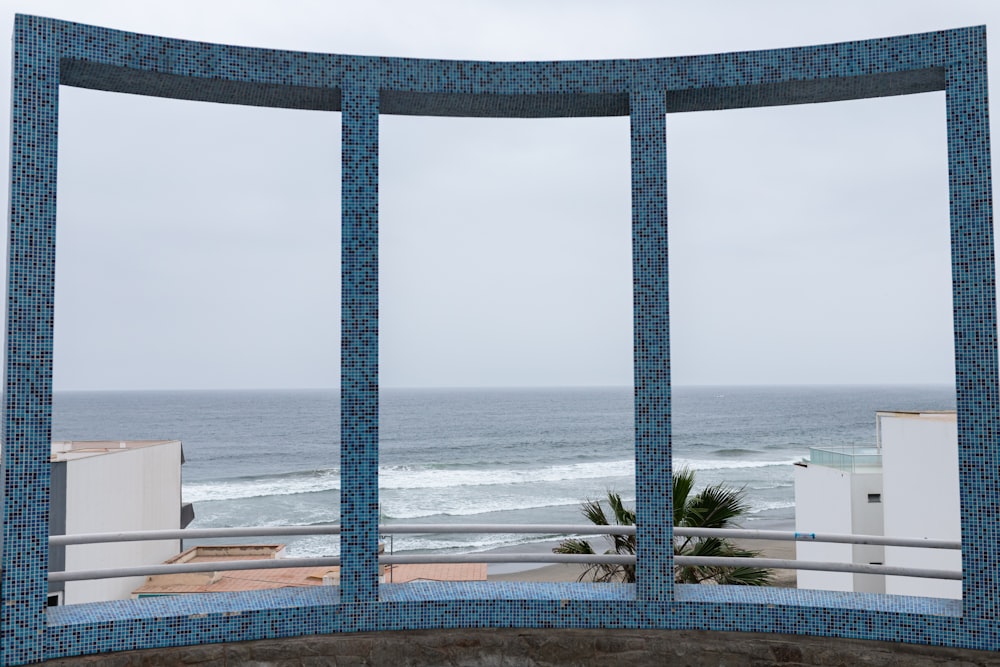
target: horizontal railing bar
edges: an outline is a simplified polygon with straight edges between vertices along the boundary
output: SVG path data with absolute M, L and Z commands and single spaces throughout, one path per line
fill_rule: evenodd
M 546 534 L 615 535 L 636 535 L 635 525 L 558 524 L 387 524 L 378 526 L 379 533 L 386 535 L 432 533 L 479 533 Z
M 49 536 L 49 546 L 61 546 L 117 542 L 228 537 L 254 537 L 340 534 L 340 525 L 320 526 L 276 526 L 130 531 Z M 570 534 L 606 534 L 635 535 L 635 526 L 604 526 L 565 524 L 536 524 L 530 525 L 508 524 L 391 524 L 378 527 L 381 534 L 456 533 Z
M 543 563 L 558 564 L 565 563 L 635 565 L 636 560 L 635 556 L 608 554 L 562 554 L 541 552 L 527 553 L 480 553 L 463 554 L 412 554 L 380 556 L 379 563 L 391 565 L 402 564 L 500 563 Z
M 684 566 L 747 567 L 770 569 L 788 569 L 856 573 L 895 576 L 903 576 L 955 580 L 962 580 L 962 573 L 958 571 L 865 564 L 758 558 L 732 557 L 707 557 L 675 556 L 674 561 L 675 565 Z
M 205 562 L 149 565 L 142 566 L 61 572 L 50 572 L 47 579 L 51 582 L 60 582 L 154 575 L 167 575 L 206 572 L 307 567 L 340 566 L 340 557 L 317 557 L 315 558 L 288 558 Z
M 320 526 L 275 526 L 138 531 L 49 536 L 50 546 L 61 546 L 115 542 L 232 537 L 249 537 L 323 535 L 340 534 L 340 525 Z M 960 541 L 845 534 L 737 529 L 719 529 L 674 527 L 674 535 L 681 537 L 713 537 L 768 540 L 858 544 L 943 549 L 961 549 Z M 379 533 L 384 535 L 434 533 L 450 534 L 471 533 L 496 534 L 500 533 L 525 534 L 636 535 L 636 526 L 605 526 L 565 524 L 390 524 L 379 526 Z
M 341 530 L 340 525 L 326 525 L 322 526 L 270 526 L 223 528 L 181 529 L 113 532 L 67 535 L 54 535 L 49 537 L 49 546 L 60 546 L 117 542 L 226 537 L 298 536 L 339 534 Z
M 290 558 L 169 564 L 49 573 L 49 581 L 56 582 L 156 575 L 241 570 L 333 566 L 340 565 L 340 558 Z M 962 573 L 957 571 L 878 565 L 762 558 L 674 556 L 674 564 L 680 566 L 750 567 L 768 569 L 786 569 L 824 571 L 955 580 L 962 580 Z M 532 553 L 417 554 L 380 556 L 379 562 L 386 565 L 403 564 L 500 563 L 562 563 L 635 565 L 635 556 L 600 554 L 561 554 L 538 552 Z
M 684 537 L 715 537 L 743 539 L 835 543 L 944 549 L 961 549 L 961 541 L 916 538 L 830 533 L 795 532 L 785 531 L 738 529 L 717 529 L 686 527 L 674 527 L 674 535 Z
M 166 564 L 50 573 L 48 578 L 50 582 L 71 581 L 169 574 L 178 574 L 235 570 L 267 569 L 340 565 L 340 558 L 284 558 L 260 560 L 218 561 L 211 562 Z M 570 555 L 545 553 L 511 554 L 481 554 L 419 554 L 404 556 L 380 556 L 379 563 L 387 564 L 490 563 L 522 562 L 535 563 L 578 563 L 633 564 L 635 556 L 603 555 Z
M 962 572 L 893 566 L 847 563 L 803 561 L 780 559 L 733 557 L 712 557 L 674 556 L 675 565 L 687 566 L 754 567 L 768 569 L 793 569 L 844 572 L 961 580 Z M 504 554 L 474 553 L 453 555 L 431 554 L 397 555 L 379 557 L 379 562 L 385 564 L 470 563 L 566 563 L 635 565 L 636 556 L 527 553 L 510 553 Z

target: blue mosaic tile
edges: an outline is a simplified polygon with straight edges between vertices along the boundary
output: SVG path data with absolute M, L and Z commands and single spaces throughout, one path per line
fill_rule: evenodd
M 539 584 L 523 582 L 414 582 L 401 584 L 385 584 L 380 587 L 380 602 L 482 600 L 635 600 L 635 586 L 624 584 L 570 583 L 551 583 Z
M 16 17 L 13 43 L 10 219 L 3 443 L 4 491 L 0 621 L 3 665 L 27 664 L 49 658 L 133 649 L 337 632 L 466 627 L 627 628 L 688 628 L 848 637 L 1000 650 L 997 603 L 1000 547 L 996 516 L 1000 501 L 995 291 L 985 38 L 984 27 L 797 48 L 659 59 L 550 62 L 470 62 L 318 54 L 190 42 L 29 16 Z M 58 96 L 59 84 L 117 92 L 236 104 L 333 111 L 342 113 L 342 407 L 341 586 L 88 604 L 45 610 L 47 554 Z M 946 94 L 964 583 L 963 601 L 795 590 L 673 585 L 672 570 L 669 309 L 666 118 L 673 112 L 833 101 L 944 90 Z M 544 118 L 548 117 L 629 115 L 631 120 L 638 551 L 635 586 L 498 582 L 377 584 L 378 444 L 378 114 Z
M 378 88 L 347 82 L 342 94 L 342 167 L 343 175 L 342 200 L 342 278 L 341 405 L 341 586 L 343 600 L 363 602 L 377 598 L 378 566 L 377 560 L 379 507 L 378 500 L 378 269 Z

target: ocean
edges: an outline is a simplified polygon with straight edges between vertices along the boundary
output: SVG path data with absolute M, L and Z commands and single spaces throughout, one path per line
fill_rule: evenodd
M 635 496 L 633 453 L 633 392 L 631 388 L 557 388 L 549 389 L 386 389 L 381 393 L 379 485 L 383 523 L 583 523 L 579 504 L 614 490 L 631 502 Z M 53 438 L 57 440 L 179 439 L 184 442 L 183 498 L 195 506 L 196 519 L 190 527 L 215 527 L 336 523 L 339 519 L 339 396 L 336 390 L 56 392 L 53 405 Z M 694 469 L 698 486 L 722 482 L 744 488 L 750 508 L 743 527 L 791 529 L 794 518 L 793 464 L 807 456 L 810 445 L 871 446 L 875 441 L 875 410 L 955 409 L 954 388 L 943 386 L 674 387 L 673 464 Z M 394 552 L 471 552 L 556 539 L 552 536 L 430 534 L 392 537 L 386 548 Z M 338 536 L 281 538 L 292 557 L 338 555 Z M 242 541 L 276 541 L 276 537 Z

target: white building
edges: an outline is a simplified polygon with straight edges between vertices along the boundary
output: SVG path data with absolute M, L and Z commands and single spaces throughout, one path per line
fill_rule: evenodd
M 181 467 L 183 457 L 181 441 L 53 442 L 51 458 L 50 531 L 52 535 L 183 528 L 194 518 L 190 505 L 181 506 Z M 164 540 L 51 547 L 49 559 L 51 571 L 99 569 L 161 563 L 181 550 L 180 540 Z M 132 590 L 144 582 L 144 577 L 49 583 L 49 604 L 68 604 L 130 598 Z
M 882 496 L 883 478 L 880 451 L 872 447 L 852 448 L 810 448 L 810 461 L 795 465 L 796 533 L 883 534 Z M 884 547 L 814 542 L 796 542 L 796 556 L 798 560 L 879 564 L 884 562 Z M 885 592 L 884 577 L 862 574 L 798 570 L 797 575 L 797 588 L 865 592 Z
M 960 520 L 956 416 L 954 411 L 876 412 L 876 447 L 811 447 L 809 460 L 795 466 L 796 532 L 882 535 L 896 537 L 960 540 Z M 861 563 L 961 571 L 960 551 L 904 547 L 881 547 L 813 542 L 796 542 L 798 560 Z M 799 570 L 798 588 L 961 598 L 961 581 Z
M 959 476 L 956 413 L 952 412 L 880 412 L 877 416 L 882 444 L 885 530 L 885 536 L 912 537 L 961 541 Z M 956 550 L 892 547 L 885 547 L 885 563 L 889 565 L 961 571 L 961 552 Z M 887 593 L 961 599 L 962 581 L 889 576 L 885 584 Z

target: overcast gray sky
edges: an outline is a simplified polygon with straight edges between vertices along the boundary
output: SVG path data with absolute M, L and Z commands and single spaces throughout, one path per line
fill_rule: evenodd
M 135 389 L 336 387 L 339 382 L 340 114 L 249 108 L 61 89 L 55 371 L 55 389 Z M 677 384 L 950 383 L 953 376 L 944 94 L 829 104 L 668 116 L 673 381 Z M 545 120 L 381 118 L 381 378 L 384 386 L 521 386 L 628 385 L 633 381 L 628 118 Z M 509 60 L 650 57 L 792 46 L 988 24 L 991 53 L 999 53 L 1000 3 L 992 2 L 517 2 L 333 2 L 172 0 L 168 2 L 5 0 L 0 31 L 9 37 L 15 11 L 189 39 L 298 50 L 398 56 Z M 0 90 L 9 95 L 10 49 L 0 49 Z M 0 126 L 9 127 L 9 101 L 0 104 Z

